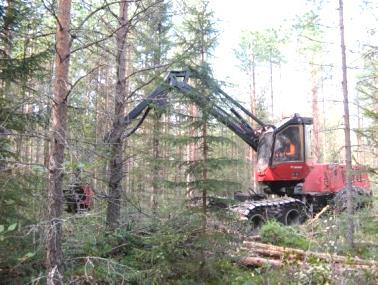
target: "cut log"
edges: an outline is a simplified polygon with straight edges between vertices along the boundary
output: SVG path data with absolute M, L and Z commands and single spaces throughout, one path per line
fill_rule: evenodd
M 284 261 L 280 259 L 267 258 L 255 256 L 246 256 L 239 259 L 239 264 L 243 266 L 259 267 L 266 266 L 270 266 L 274 268 L 278 268 L 283 266 L 285 264 L 292 264 L 293 262 L 301 266 L 305 266 L 305 261 L 299 261 L 291 256 L 286 256 Z M 374 267 L 374 266 L 354 264 L 336 263 L 332 265 L 340 270 L 343 269 L 354 270 L 359 269 L 368 270 L 371 272 L 378 272 L 378 268 Z
M 257 253 L 260 255 L 278 258 L 290 258 L 304 261 L 307 257 L 315 257 L 321 260 L 332 263 L 339 263 L 346 264 L 352 266 L 357 265 L 365 267 L 373 267 L 378 269 L 378 262 L 370 260 L 364 260 L 356 257 L 352 258 L 331 254 L 299 250 L 301 249 L 288 248 L 267 244 L 249 241 L 244 241 L 243 245 L 247 250 L 251 250 L 255 253 Z
M 258 248 L 254 248 L 253 251 L 253 253 L 258 255 L 260 256 L 273 258 L 278 259 L 286 258 L 287 259 L 291 259 L 302 260 L 303 258 L 303 256 L 301 255 L 297 256 L 299 255 L 290 253 L 284 253 L 280 251 L 267 249 Z
M 249 257 L 244 257 L 239 260 L 239 264 L 246 266 L 248 266 L 259 267 L 268 265 L 275 268 L 281 267 L 283 265 L 281 261 L 280 260 L 270 259 L 260 257 L 256 257 L 248 256 Z
M 254 236 L 250 236 L 245 239 L 248 241 L 261 241 L 261 236 L 259 235 L 252 235 Z

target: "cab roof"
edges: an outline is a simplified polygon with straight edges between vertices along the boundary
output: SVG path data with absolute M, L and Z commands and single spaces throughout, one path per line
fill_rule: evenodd
M 298 114 L 296 112 L 293 116 L 282 121 L 276 126 L 276 131 L 279 131 L 289 125 L 296 125 L 300 124 L 307 125 L 312 125 L 313 123 L 313 118 L 307 117 L 302 117 Z

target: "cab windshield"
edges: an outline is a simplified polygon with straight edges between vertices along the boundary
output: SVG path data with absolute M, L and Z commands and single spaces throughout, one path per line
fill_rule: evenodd
M 260 171 L 267 168 L 269 164 L 269 162 L 271 155 L 273 138 L 273 134 L 274 133 L 270 132 L 269 133 L 265 133 L 260 140 L 257 152 L 257 170 Z
M 291 125 L 282 130 L 276 134 L 275 144 L 274 148 L 273 157 L 273 164 L 278 164 L 283 162 L 292 161 L 304 161 L 303 129 L 303 125 Z

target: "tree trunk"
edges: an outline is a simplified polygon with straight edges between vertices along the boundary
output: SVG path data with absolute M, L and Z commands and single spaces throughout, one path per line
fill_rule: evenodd
M 116 66 L 117 70 L 116 79 L 116 84 L 115 105 L 112 131 L 109 140 L 111 144 L 111 153 L 109 169 L 109 193 L 107 211 L 107 217 L 106 222 L 110 230 L 113 230 L 119 226 L 121 200 L 123 172 L 123 147 L 122 136 L 124 131 L 124 127 L 121 123 L 124 116 L 125 104 L 127 95 L 126 72 L 126 58 L 128 26 L 128 2 L 124 1 L 119 3 L 119 15 L 118 20 L 121 26 L 120 27 L 116 34 L 116 43 L 117 47 Z
M 344 102 L 343 100 L 344 110 L 344 122 L 345 144 L 346 173 L 346 177 L 347 201 L 348 226 L 347 231 L 347 241 L 350 247 L 354 247 L 354 226 L 353 213 L 352 180 L 352 167 L 351 144 L 350 132 L 349 111 L 348 93 L 347 82 L 347 75 L 346 52 L 344 33 L 343 8 L 343 0 L 339 0 L 339 20 L 341 47 L 342 71 L 342 87 Z
M 197 159 L 198 155 L 197 154 L 197 143 L 195 142 L 190 142 L 187 146 L 187 155 L 189 163 L 194 163 Z M 193 194 L 190 184 L 190 182 L 194 181 L 193 175 L 194 174 L 188 173 L 186 179 L 189 186 L 187 189 L 187 196 L 189 199 L 192 198 Z M 191 120 L 193 121 L 197 119 L 198 117 L 198 110 L 197 108 L 193 103 L 190 107 L 190 112 Z M 193 138 L 197 136 L 197 131 L 194 127 L 189 130 L 189 135 Z
M 68 79 L 70 55 L 70 37 L 69 32 L 71 4 L 71 0 L 58 0 L 57 20 L 58 18 L 56 37 L 55 76 L 53 95 L 52 113 L 51 122 L 51 151 L 49 161 L 48 200 L 48 214 L 49 224 L 47 240 L 47 284 L 63 284 L 63 266 L 62 235 L 62 216 L 64 201 L 62 188 L 63 180 L 63 173 L 64 151 L 66 143 L 67 113 Z
M 251 56 L 252 62 L 251 69 L 252 81 L 250 85 L 250 93 L 251 109 L 251 113 L 255 115 L 256 115 L 256 107 L 257 103 L 256 94 L 256 75 L 255 70 L 256 72 L 255 57 L 253 53 Z M 252 148 L 249 148 L 250 157 L 251 165 L 251 176 L 250 182 L 253 189 L 255 192 L 257 189 L 257 183 L 255 177 L 256 154 Z M 251 124 L 254 129 L 256 128 L 256 123 L 252 118 L 251 120 Z
M 161 166 L 159 159 L 161 157 L 160 150 L 161 147 L 160 142 L 160 136 L 161 130 L 165 127 L 161 128 L 162 121 L 161 118 L 162 113 L 158 110 L 155 110 L 153 118 L 153 136 L 152 140 L 153 142 L 153 171 L 152 192 L 151 201 L 153 212 L 156 213 L 158 205 L 158 196 L 161 192 L 160 188 L 160 184 L 162 176 Z M 162 44 L 161 31 L 162 23 L 160 20 L 157 30 L 157 34 L 158 48 L 154 51 L 153 56 L 153 62 L 155 67 L 160 66 L 161 62 L 162 52 Z M 158 215 L 154 214 L 154 218 Z
M 361 133 L 357 133 L 357 159 L 358 163 L 364 165 L 365 163 L 365 154 L 363 140 L 363 135 L 362 137 Z M 359 131 L 361 131 L 363 127 L 363 120 L 361 112 L 361 107 L 359 103 L 357 105 L 357 117 L 358 125 L 357 127 Z M 357 102 L 359 102 L 360 101 L 358 97 L 357 98 Z
M 319 116 L 318 95 L 318 72 L 316 68 L 317 67 L 312 66 L 311 68 L 312 90 L 311 88 L 312 100 L 312 104 L 313 126 L 313 145 L 314 161 L 316 162 L 320 162 L 321 157 L 320 138 L 320 120 Z
M 208 179 L 208 170 L 207 166 L 208 162 L 208 152 L 207 131 L 207 122 L 205 122 L 203 126 L 202 132 L 203 138 L 203 180 L 205 184 Z M 207 189 L 203 187 L 202 196 L 202 200 L 203 220 L 202 224 L 203 228 L 203 233 L 207 232 L 206 231 L 207 225 Z
M 160 191 L 159 189 L 160 179 L 160 164 L 159 166 L 160 150 L 159 138 L 160 130 L 160 118 L 159 111 L 155 111 L 155 113 L 153 117 L 153 136 L 152 140 L 153 154 L 153 165 L 152 184 L 151 207 L 155 213 L 158 205 L 158 195 Z
M 4 35 L 4 49 L 5 55 L 7 58 L 11 58 L 12 56 L 13 42 L 13 30 L 16 18 L 16 11 L 14 5 L 15 4 L 13 0 L 7 0 L 7 8 L 5 16 L 4 25 L 3 23 Z
M 14 24 L 15 16 L 14 2 L 11 0 L 7 0 L 7 9 L 5 13 L 4 21 L 3 26 L 3 31 L 1 41 L 4 48 L 4 57 L 10 59 L 12 55 L 11 56 L 13 44 L 13 28 Z M 0 97 L 9 99 L 12 97 L 6 94 L 10 91 L 10 80 L 1 80 Z M 0 172 L 4 171 L 7 167 L 6 161 L 0 160 Z M 4 128 L 0 126 L 0 135 L 3 136 L 8 131 Z M 19 154 L 17 146 L 16 148 L 16 153 Z M 16 142 L 19 140 L 16 138 Z
M 270 81 L 271 103 L 271 115 L 272 121 L 274 118 L 274 99 L 273 82 L 273 64 L 271 56 L 270 57 L 269 61 L 270 75 Z
M 207 137 L 207 113 L 206 116 L 206 121 L 202 122 L 204 123 L 202 129 L 203 144 L 202 148 L 203 162 L 203 180 L 205 184 L 206 185 L 207 179 L 208 181 L 208 153 L 209 149 Z M 202 230 L 204 234 L 205 234 L 207 227 L 207 190 L 206 186 L 202 189 L 202 209 L 203 213 Z M 202 34 L 201 41 L 201 64 L 202 66 L 205 62 L 205 55 L 206 57 L 204 42 L 205 42 L 204 35 L 205 34 Z M 205 264 L 206 260 L 205 255 L 203 255 L 203 264 Z M 204 111 L 202 111 L 202 116 L 204 115 Z M 206 109 L 205 112 L 207 112 Z

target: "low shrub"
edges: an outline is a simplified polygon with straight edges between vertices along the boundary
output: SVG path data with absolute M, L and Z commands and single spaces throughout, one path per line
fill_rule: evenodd
M 277 222 L 272 220 L 273 221 L 269 221 L 262 226 L 260 232 L 261 238 L 264 243 L 270 243 L 276 245 L 288 247 L 292 247 L 301 249 L 306 250 L 309 248 L 310 242 L 305 236 L 300 233 L 298 229 L 293 227 L 285 226 Z

